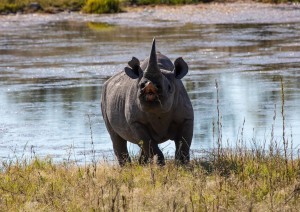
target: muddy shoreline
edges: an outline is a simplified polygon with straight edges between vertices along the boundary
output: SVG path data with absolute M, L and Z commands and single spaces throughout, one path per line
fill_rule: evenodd
M 29 14 L 22 14 L 6 15 L 0 16 L 0 20 L 2 24 L 2 30 L 9 28 L 13 25 L 21 25 L 19 26 L 33 25 L 56 21 L 96 22 L 103 22 L 113 24 L 133 27 L 170 26 L 190 23 L 197 24 L 219 24 L 242 23 L 294 23 L 300 21 L 300 4 L 270 4 L 250 2 L 236 2 L 232 3 L 217 3 L 190 5 L 178 6 L 158 6 L 132 7 L 126 8 L 126 12 L 115 14 L 90 15 L 77 12 L 64 12 L 56 14 L 41 14 L 37 13 Z

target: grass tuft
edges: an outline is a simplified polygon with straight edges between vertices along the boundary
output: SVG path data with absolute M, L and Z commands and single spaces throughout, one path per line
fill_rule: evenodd
M 120 0 L 87 0 L 87 1 L 84 7 L 83 6 L 83 11 L 87 13 L 94 13 L 98 14 L 107 13 L 116 13 L 121 11 L 121 7 Z

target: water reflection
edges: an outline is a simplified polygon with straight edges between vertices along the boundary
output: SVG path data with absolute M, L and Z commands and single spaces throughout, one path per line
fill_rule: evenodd
M 285 113 L 288 133 L 292 130 L 294 145 L 300 145 L 300 111 L 299 107 L 300 85 L 299 63 L 300 49 L 300 23 L 280 24 L 217 24 L 199 25 L 189 24 L 179 27 L 122 27 L 88 22 L 64 21 L 62 22 L 50 22 L 17 29 L 13 27 L 0 32 L 0 140 L 0 158 L 9 158 L 22 155 L 27 144 L 25 154 L 32 154 L 32 148 L 40 155 L 50 155 L 56 159 L 61 160 L 70 156 L 82 161 L 91 156 L 90 148 L 95 148 L 98 156 L 111 151 L 112 147 L 100 113 L 100 105 L 101 87 L 107 78 L 121 69 L 133 55 L 141 59 L 147 56 L 150 43 L 153 37 L 157 37 L 159 50 L 173 59 L 182 55 L 190 65 L 190 72 L 184 81 L 195 110 L 195 133 L 192 149 L 213 148 L 216 135 L 217 111 L 216 80 L 219 85 L 220 110 L 222 117 L 224 143 L 228 142 L 234 144 L 243 131 L 243 137 L 248 143 L 254 138 L 260 141 L 269 140 L 272 124 L 275 126 L 275 139 L 280 141 L 282 136 L 281 105 L 281 79 L 283 79 L 285 92 Z M 167 143 L 162 146 L 165 152 L 173 153 L 174 145 Z M 135 146 L 129 145 L 132 151 L 136 150 Z M 277 118 L 273 121 L 274 113 Z

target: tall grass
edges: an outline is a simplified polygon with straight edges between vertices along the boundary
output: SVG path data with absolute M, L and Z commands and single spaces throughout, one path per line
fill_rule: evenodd
M 82 167 L 72 163 L 55 164 L 49 159 L 35 159 L 29 162 L 24 161 L 13 164 L 3 164 L 0 174 L 0 211 L 35 211 L 39 210 L 66 211 L 80 210 L 85 211 L 211 211 L 237 210 L 250 211 L 297 210 L 300 205 L 299 196 L 300 192 L 299 175 L 299 159 L 288 162 L 288 179 L 285 172 L 285 160 L 279 155 L 267 155 L 258 150 L 251 152 L 243 151 L 239 152 L 222 149 L 218 165 L 212 161 L 194 158 L 188 167 L 178 166 L 172 161 L 167 161 L 165 168 L 154 165 L 139 166 L 136 162 L 123 168 L 109 164 L 97 163 L 97 170 L 90 166 Z M 223 165 L 221 169 L 219 163 Z
M 216 80 L 218 121 L 215 139 L 217 147 L 204 153 L 200 156 L 194 157 L 188 166 L 178 166 L 173 159 L 168 160 L 164 167 L 151 164 L 140 166 L 137 161 L 122 168 L 116 165 L 97 161 L 94 154 L 91 164 L 86 162 L 84 166 L 70 161 L 55 163 L 49 158 L 39 159 L 34 153 L 31 160 L 24 159 L 13 162 L 2 162 L 0 170 L 0 211 L 120 211 L 255 211 L 298 211 L 300 204 L 300 155 L 293 155 L 292 142 L 288 142 L 285 124 L 284 85 L 281 80 L 282 101 L 281 106 L 281 115 L 277 116 L 275 107 L 271 134 L 268 146 L 265 140 L 261 145 L 254 137 L 252 141 L 253 147 L 249 149 L 246 145 L 243 132 L 245 120 L 239 134 L 235 148 L 224 147 L 222 137 L 222 114 L 219 105 L 219 86 Z M 279 141 L 274 139 L 274 126 L 275 120 L 280 118 L 282 122 L 282 137 Z M 91 130 L 91 144 L 94 152 L 93 135 Z

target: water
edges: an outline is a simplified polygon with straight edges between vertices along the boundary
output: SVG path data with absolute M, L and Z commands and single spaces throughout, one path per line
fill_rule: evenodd
M 3 21 L 0 36 L 0 158 L 4 160 L 26 157 L 41 156 L 50 156 L 55 160 L 61 161 L 69 158 L 80 161 L 88 161 L 94 156 L 93 149 L 97 158 L 106 157 L 111 158 L 113 154 L 111 141 L 104 125 L 100 110 L 101 88 L 106 79 L 123 68 L 133 55 L 143 60 L 149 54 L 152 38 L 157 37 L 157 48 L 172 60 L 182 56 L 189 65 L 190 70 L 184 81 L 195 111 L 195 132 L 192 146 L 193 150 L 209 149 L 215 146 L 218 119 L 216 82 L 218 83 L 219 101 L 219 110 L 222 123 L 222 138 L 224 143 L 234 146 L 239 139 L 243 139 L 250 147 L 254 142 L 270 142 L 272 129 L 274 125 L 274 140 L 282 143 L 283 124 L 281 110 L 282 103 L 281 78 L 284 86 L 285 137 L 298 149 L 300 142 L 300 59 L 300 22 L 264 23 L 181 23 L 152 20 L 149 25 L 130 26 L 130 24 L 116 25 L 100 23 L 98 19 L 87 20 L 86 16 L 76 19 L 76 15 L 63 14 L 59 17 L 47 16 L 27 16 L 21 21 L 16 17 Z M 161 145 L 164 153 L 173 154 L 174 146 L 171 141 Z M 138 149 L 133 145 L 129 145 L 130 151 L 134 152 Z M 109 16 L 110 20 L 116 20 Z

